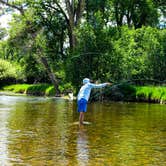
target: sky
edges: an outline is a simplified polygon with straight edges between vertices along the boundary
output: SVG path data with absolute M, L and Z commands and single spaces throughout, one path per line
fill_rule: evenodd
M 12 17 L 11 14 L 6 14 L 1 16 L 0 17 L 0 26 L 4 28 L 9 28 L 8 22 L 10 21 Z

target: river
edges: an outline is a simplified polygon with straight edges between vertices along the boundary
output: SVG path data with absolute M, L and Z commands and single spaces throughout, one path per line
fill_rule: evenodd
M 88 124 L 81 127 L 77 124 L 79 114 L 76 111 L 76 102 L 74 102 L 58 98 L 31 97 L 25 96 L 14 96 L 0 95 L 0 165 L 5 165 L 46 166 L 92 166 L 96 165 L 101 166 L 141 166 L 145 165 L 150 166 L 166 166 L 166 107 L 165 105 L 141 103 L 97 103 L 88 103 L 88 111 L 85 115 L 85 120 L 89 122 Z

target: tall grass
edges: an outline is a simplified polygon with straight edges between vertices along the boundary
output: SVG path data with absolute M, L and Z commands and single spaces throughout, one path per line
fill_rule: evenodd
M 166 101 L 166 87 L 162 86 L 135 86 L 136 92 L 136 99 L 139 100 L 147 101 L 152 102 L 159 102 Z
M 15 93 L 26 93 L 27 89 L 32 85 L 26 84 L 17 84 L 15 85 L 11 85 L 5 86 L 1 89 L 7 91 L 11 91 Z
M 15 93 L 22 93 L 31 95 L 42 96 L 53 96 L 55 95 L 55 91 L 53 86 L 49 84 L 17 84 L 15 85 L 4 86 L 3 89 L 3 90 L 7 91 L 11 91 Z

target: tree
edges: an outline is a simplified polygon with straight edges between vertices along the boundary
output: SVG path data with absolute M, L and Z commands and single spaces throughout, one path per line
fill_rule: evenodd
M 62 51 L 62 45 L 61 43 L 65 40 L 62 40 L 63 34 L 61 35 L 57 34 L 63 32 L 62 30 L 58 31 L 54 30 L 55 31 L 51 31 L 55 36 L 55 40 L 57 39 L 61 41 L 51 49 L 49 40 L 50 36 L 50 31 L 51 27 L 52 29 L 55 27 L 48 25 L 50 24 L 45 24 L 44 28 L 43 25 L 45 20 L 39 21 L 39 17 L 35 16 L 34 13 L 39 9 L 29 8 L 31 9 L 26 9 L 26 11 L 22 12 L 21 15 L 15 15 L 15 19 L 12 25 L 12 31 L 10 31 L 9 45 L 11 45 L 10 50 L 13 50 L 13 46 L 15 49 L 16 47 L 15 54 L 17 49 L 17 59 L 22 59 L 26 55 L 30 54 L 31 55 L 35 55 L 36 59 L 36 62 L 42 63 L 49 75 L 50 79 L 54 86 L 56 90 L 57 95 L 59 91 L 58 88 L 58 82 L 51 68 L 51 63 L 48 62 L 48 57 L 52 55 L 53 54 L 49 52 L 54 52 L 54 56 L 61 49 Z M 43 36 L 47 34 L 47 37 L 46 41 L 42 39 L 40 40 L 41 44 L 38 42 L 39 38 L 38 36 Z M 55 26 L 61 24 L 61 22 L 56 22 Z M 46 43 L 48 43 L 49 47 L 48 48 L 50 49 L 47 49 Z M 12 7 L 14 7 L 7 3 L 6 5 Z M 45 32 L 41 35 L 40 31 Z M 56 34 L 56 36 L 54 32 L 58 32 Z M 19 27 L 18 24 L 18 20 L 19 22 Z M 17 25 L 15 24 L 17 21 Z M 56 17 L 57 16 L 53 17 L 56 18 Z M 55 21 L 52 22 L 55 23 Z M 36 40 L 33 39 L 38 39 Z
M 95 1 L 87 0 L 25 0 L 24 3 L 16 3 L 24 1 L 6 1 L 8 6 L 14 5 L 18 7 L 22 7 L 23 11 L 18 14 L 13 14 L 13 23 L 11 23 L 11 30 L 6 49 L 4 48 L 5 44 L 3 43 L 1 51 L 5 52 L 4 57 L 9 58 L 23 64 L 28 76 L 32 82 L 36 78 L 43 77 L 40 81 L 46 79 L 47 74 L 57 90 L 61 80 L 66 81 L 71 81 L 75 86 L 79 86 L 81 78 L 88 76 L 95 80 L 100 78 L 102 82 L 111 78 L 116 81 L 127 79 L 146 77 L 163 80 L 164 75 L 165 57 L 165 48 L 164 43 L 165 31 L 161 32 L 154 28 L 148 28 L 148 26 L 155 27 L 157 24 L 159 16 L 158 9 L 163 9 L 161 4 L 156 1 L 150 0 L 93 0 Z M 159 63 L 160 67 L 156 65 Z
M 110 3 L 113 7 L 114 18 L 115 18 L 117 25 L 121 27 L 122 25 L 127 24 L 128 26 L 129 27 L 134 26 L 137 30 L 137 28 L 141 28 L 143 26 L 156 26 L 158 22 L 158 12 L 157 8 L 152 0 L 111 0 Z
M 30 5 L 38 9 L 39 13 L 37 13 L 41 15 L 44 13 L 49 14 L 52 12 L 61 14 L 61 15 L 65 21 L 67 26 L 66 27 L 67 29 L 69 42 L 71 50 L 75 48 L 76 44 L 76 36 L 74 32 L 76 27 L 81 23 L 81 19 L 83 15 L 83 13 L 85 9 L 85 0 L 71 0 L 73 1 L 67 0 L 60 0 L 62 1 L 54 0 L 39 0 L 34 2 L 29 0 L 30 1 L 28 1 Z M 44 8 L 44 12 L 43 10 Z
M 15 0 L 17 1 L 7 0 L 8 1 L 4 0 L 0 0 L 0 3 L 9 7 L 17 10 L 23 15 L 24 15 L 24 5 L 23 5 L 26 1 L 27 0 L 23 1 L 25 0 Z

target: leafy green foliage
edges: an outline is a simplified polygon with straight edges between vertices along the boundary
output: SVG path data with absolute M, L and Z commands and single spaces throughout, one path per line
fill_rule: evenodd
M 6 29 L 4 28 L 0 28 L 0 40 L 4 38 L 7 34 L 6 33 Z
M 122 27 L 120 34 L 115 28 L 95 29 L 90 24 L 86 24 L 80 28 L 77 34 L 81 40 L 78 40 L 78 46 L 74 56 L 73 55 L 67 65 L 67 69 L 70 71 L 68 75 L 69 78 L 77 87 L 80 83 L 82 78 L 86 77 L 90 77 L 91 79 L 104 81 L 112 79 L 118 81 L 134 79 L 156 79 L 161 81 L 165 80 L 166 76 L 166 54 L 164 41 L 165 39 L 166 31 L 153 28 L 149 27 L 143 27 L 137 30 L 126 27 Z
M 160 35 L 164 36 L 166 32 L 165 30 L 161 31 L 153 28 L 147 27 L 148 28 L 143 27 L 143 28 L 135 30 L 131 30 L 127 28 L 123 28 L 121 32 L 121 36 L 118 40 L 114 42 L 115 55 L 118 54 L 120 58 L 119 62 L 122 70 L 120 71 L 122 75 L 120 76 L 124 79 L 130 79 L 135 78 L 139 79 L 144 78 L 152 78 L 160 80 L 164 80 L 165 78 L 165 67 L 164 67 L 166 63 L 165 51 L 165 47 L 163 44 L 163 40 L 164 38 L 160 36 Z M 157 77 L 159 73 L 160 77 Z
M 32 95 L 42 96 L 45 95 L 46 90 L 51 86 L 48 84 L 33 84 L 33 85 L 28 87 L 26 93 Z
M 59 85 L 60 92 L 63 94 L 68 94 L 70 92 L 75 92 L 75 91 L 72 85 L 70 84 L 72 83 L 66 83 L 62 85 Z
M 0 60 L 0 84 L 4 84 L 5 83 L 7 84 L 13 82 L 17 80 L 21 80 L 25 77 L 22 75 L 23 76 L 19 76 L 22 74 L 20 66 L 16 65 L 18 66 L 12 64 L 9 62 L 5 60 L 1 59 Z
M 14 67 L 13 67 L 11 63 L 4 60 L 0 59 L 0 79 L 3 80 L 1 79 L 11 78 L 15 78 L 16 76 L 16 71 Z
M 53 96 L 57 93 L 55 93 L 55 89 L 54 86 L 52 86 L 48 87 L 45 91 L 45 95 L 48 96 Z
M 120 27 L 124 25 L 128 25 L 128 27 L 140 28 L 143 26 L 156 26 L 159 20 L 158 21 L 159 15 L 158 17 L 159 13 L 155 4 L 153 1 L 154 0 L 139 0 L 141 1 L 136 0 L 130 1 L 132 0 L 109 0 L 110 4 L 110 9 L 112 12 L 112 19 L 115 20 L 116 24 Z
M 24 6 L 23 11 L 19 14 L 14 13 L 12 22 L 10 23 L 9 38 L 5 41 L 1 41 L 0 46 L 0 57 L 17 65 L 16 70 L 12 75 L 16 80 L 20 79 L 29 83 L 43 83 L 58 82 L 61 93 L 65 93 L 65 90 L 73 89 L 73 84 L 77 91 L 84 77 L 89 77 L 100 82 L 112 80 L 120 82 L 121 81 L 133 79 L 155 79 L 160 81 L 164 81 L 166 77 L 166 44 L 165 46 L 166 33 L 166 29 L 156 29 L 160 15 L 164 15 L 164 7 L 162 7 L 165 1 L 145 0 L 138 1 L 122 0 L 103 0 L 85 1 L 85 6 L 83 14 L 80 13 L 81 20 L 79 20 L 79 24 L 75 22 L 77 18 L 73 18 L 69 8 L 66 11 L 59 7 L 62 1 L 44 0 L 32 0 L 20 1 L 20 0 L 13 3 L 19 7 Z M 79 13 L 79 0 L 77 1 L 72 1 L 74 6 L 73 11 Z M 58 81 L 52 81 L 54 75 Z M 50 87 L 49 93 L 54 93 Z M 74 43 L 71 46 L 71 38 Z

